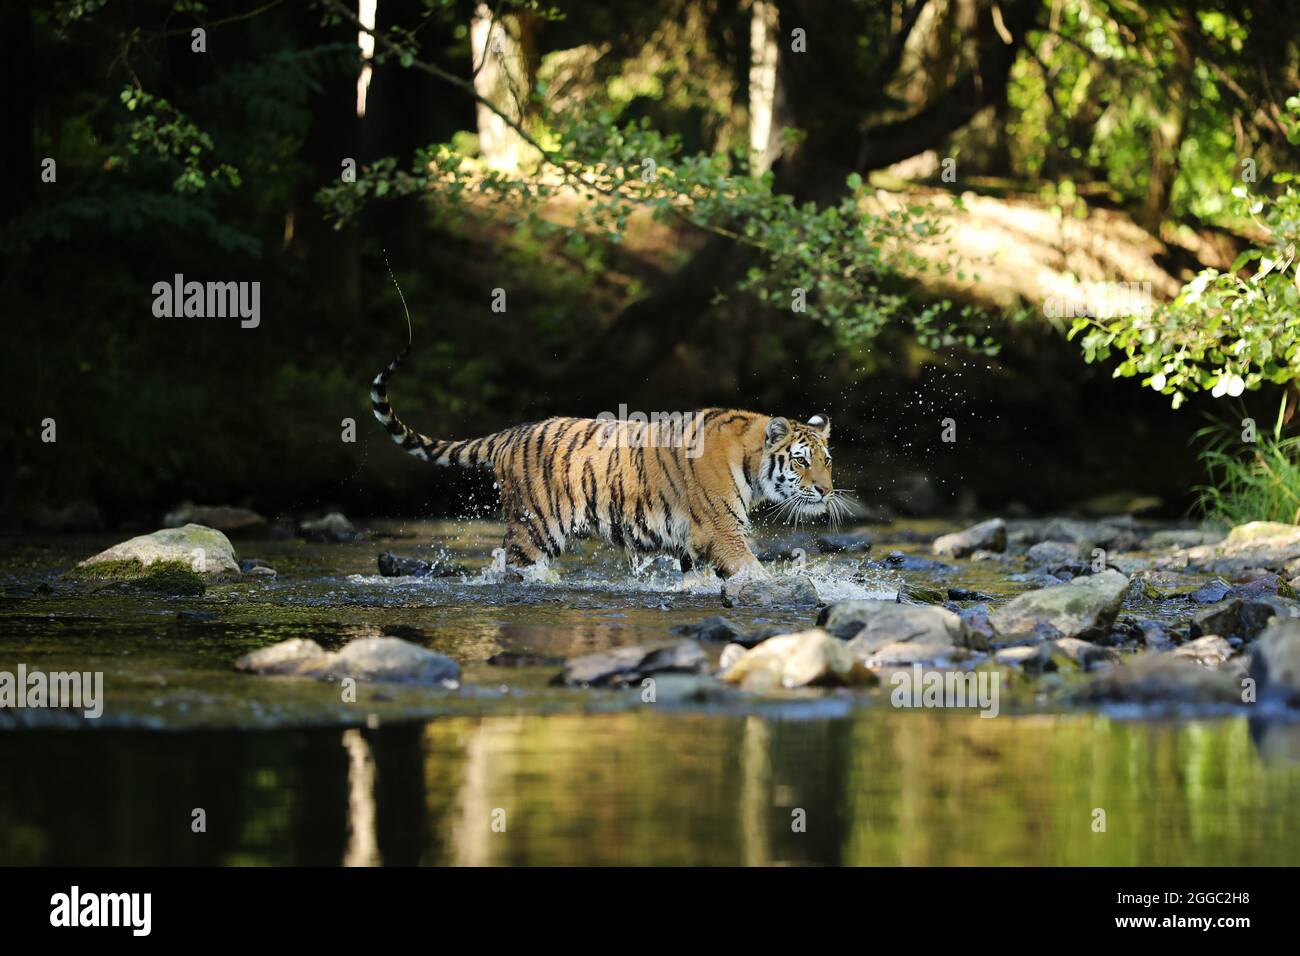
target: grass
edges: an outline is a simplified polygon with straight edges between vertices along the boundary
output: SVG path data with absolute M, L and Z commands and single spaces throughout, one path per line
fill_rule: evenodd
M 1207 440 L 1206 448 L 1199 456 L 1207 471 L 1209 483 L 1197 487 L 1197 509 L 1211 520 L 1234 526 L 1253 521 L 1275 521 L 1300 525 L 1300 436 L 1283 437 L 1286 399 L 1285 395 L 1272 432 L 1256 435 L 1253 443 L 1243 441 L 1241 428 L 1231 423 L 1216 423 L 1197 431 L 1195 438 Z

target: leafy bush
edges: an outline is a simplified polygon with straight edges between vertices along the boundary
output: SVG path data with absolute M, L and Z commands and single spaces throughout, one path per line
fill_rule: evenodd
M 1244 184 L 1231 190 L 1238 212 L 1258 230 L 1262 240 L 1241 254 L 1228 272 L 1206 269 L 1184 286 L 1173 302 L 1157 306 L 1148 314 L 1076 319 L 1069 336 L 1083 334 L 1081 341 L 1088 362 L 1101 361 L 1117 350 L 1126 356 L 1114 372 L 1117 377 L 1144 375 L 1143 384 L 1171 397 L 1175 408 L 1181 405 L 1189 393 L 1203 391 L 1235 397 L 1268 383 L 1290 385 L 1300 378 L 1300 324 L 1295 318 L 1300 302 L 1300 274 L 1297 270 L 1297 247 L 1300 242 L 1300 193 L 1292 184 L 1295 175 L 1281 171 L 1272 178 L 1283 190 L 1273 197 L 1251 195 Z M 1287 100 L 1292 112 L 1287 138 L 1300 145 L 1300 95 Z M 1239 274 L 1252 263 L 1258 263 L 1252 276 Z

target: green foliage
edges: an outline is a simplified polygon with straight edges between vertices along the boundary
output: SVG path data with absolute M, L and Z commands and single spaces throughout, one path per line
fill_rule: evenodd
M 128 157 L 151 151 L 157 157 L 180 164 L 181 170 L 173 183 L 174 191 L 181 193 L 199 192 L 212 183 L 223 181 L 235 188 L 241 184 L 238 170 L 232 164 L 212 161 L 210 157 L 213 147 L 212 137 L 165 99 L 129 85 L 120 94 L 121 101 L 128 111 L 138 114 L 128 128 L 125 152 L 110 156 L 110 165 L 128 165 Z
M 1233 195 L 1263 233 L 1265 240 L 1242 254 L 1227 273 L 1207 268 L 1184 286 L 1172 303 L 1157 305 L 1147 314 L 1075 319 L 1070 336 L 1078 335 L 1088 361 L 1100 361 L 1119 351 L 1125 357 L 1114 372 L 1117 377 L 1144 376 L 1143 384 L 1172 397 L 1174 408 L 1182 404 L 1188 394 L 1199 391 L 1235 397 L 1264 383 L 1288 384 L 1300 377 L 1300 324 L 1294 319 L 1300 300 L 1296 268 L 1297 242 L 1300 237 L 1300 192 L 1288 184 L 1276 198 L 1251 197 L 1243 186 L 1234 187 Z M 1239 271 L 1254 261 L 1259 264 L 1251 276 L 1242 276 Z M 1286 183 L 1291 177 L 1281 173 L 1274 179 Z
M 1261 520 L 1300 523 L 1300 436 L 1284 437 L 1283 430 L 1285 399 L 1271 433 L 1257 436 L 1248 453 L 1242 453 L 1240 428 L 1232 423 L 1222 423 L 1209 426 L 1196 434 L 1208 443 L 1200 458 L 1209 475 L 1209 483 L 1198 487 L 1197 507 L 1206 517 L 1230 526 Z
M 472 214 L 474 202 L 485 199 L 543 235 L 563 235 L 571 251 L 580 252 L 593 240 L 618 245 L 637 211 L 646 211 L 657 221 L 682 223 L 752 248 L 758 259 L 734 287 L 775 309 L 804 313 L 832 328 L 846 345 L 871 342 L 889 323 L 902 322 L 931 348 L 958 346 L 991 353 L 997 349 L 993 337 L 975 332 L 976 310 L 954 308 L 950 301 L 919 306 L 902 289 L 901 274 L 948 270 L 917 255 L 917 244 L 944 240 L 937 212 L 928 205 L 914 204 L 878 213 L 865 210 L 866 187 L 858 174 L 849 176 L 845 198 L 835 205 L 820 206 L 773 191 L 773 175 L 749 176 L 739 155 L 682 154 L 678 138 L 654 131 L 648 120 L 620 125 L 612 112 L 601 110 L 575 117 L 546 111 L 537 139 L 543 161 L 536 169 L 515 174 L 482 167 L 451 144 L 436 144 L 418 152 L 409 170 L 399 169 L 396 158 L 386 157 L 360 170 L 355 181 L 322 188 L 317 198 L 340 227 L 354 219 L 370 200 L 416 195 L 430 196 L 439 205 Z M 557 223 L 546 217 L 546 203 L 576 194 L 581 198 L 571 222 Z

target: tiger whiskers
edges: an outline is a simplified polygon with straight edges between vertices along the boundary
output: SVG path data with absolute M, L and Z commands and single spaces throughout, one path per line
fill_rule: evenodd
M 862 506 L 847 489 L 833 489 L 824 499 L 829 515 L 829 524 L 832 529 L 837 529 L 840 525 L 841 521 L 861 511 Z

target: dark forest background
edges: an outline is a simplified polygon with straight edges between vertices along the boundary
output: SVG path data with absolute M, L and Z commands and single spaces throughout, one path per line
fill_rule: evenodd
M 1152 282 L 1156 299 L 1171 299 L 1205 267 L 1225 270 L 1260 237 L 1227 201 L 1249 157 L 1261 182 L 1295 164 L 1286 103 L 1299 89 L 1295 4 L 948 0 L 871 2 L 668 0 L 488 4 L 378 1 L 369 82 L 359 117 L 356 4 L 233 1 L 7 4 L 0 15 L 5 143 L 0 173 L 5 467 L 0 484 L 6 527 L 151 521 L 183 499 L 299 514 L 337 506 L 352 514 L 449 514 L 490 503 L 490 487 L 402 456 L 369 415 L 368 381 L 405 344 L 406 326 L 383 250 L 411 307 L 415 350 L 390 392 L 402 418 L 435 437 L 472 437 L 545 415 L 736 406 L 776 414 L 833 416 L 838 483 L 902 512 L 1073 510 L 1098 497 L 1156 496 L 1164 513 L 1183 512 L 1204 475 L 1193 436 L 1209 413 L 1239 417 L 1238 408 L 1193 388 L 1181 408 L 1090 354 L 1043 310 L 1042 268 L 1089 281 Z M 492 165 L 472 90 L 485 52 L 511 59 L 500 108 L 524 130 L 580 163 L 629 125 L 675 141 L 676 157 L 735 157 L 734 175 L 770 171 L 770 194 L 683 216 L 633 213 L 611 233 L 571 226 L 582 196 L 545 193 L 519 206 L 473 184 Z M 758 221 L 784 196 L 809 205 L 795 229 L 854 190 L 857 176 L 874 203 L 934 203 L 951 214 L 953 263 L 982 235 L 1002 245 L 948 271 L 879 266 L 868 295 L 889 307 L 840 309 L 829 290 L 813 315 L 790 310 L 781 265 L 727 236 L 718 224 Z M 180 272 L 188 279 L 261 282 L 261 321 L 154 317 L 152 286 Z M 430 144 L 443 144 L 468 163 L 468 179 L 420 180 Z M 755 17 L 766 17 L 777 82 L 771 93 L 755 88 Z M 1277 392 L 1247 391 L 1241 400 L 1263 421 L 1274 417 Z M 509 42 L 476 50 L 473 23 L 486 17 Z M 521 146 L 506 179 L 545 178 Z M 771 114 L 771 136 L 756 152 L 750 139 L 758 107 Z M 352 158 L 365 190 L 341 188 L 342 161 Z M 583 117 L 584 141 L 547 110 Z M 908 322 L 924 309 L 949 336 Z M 711 184 L 703 172 L 689 184 L 698 203 Z M 942 419 L 956 421 L 958 442 L 941 442 Z M 507 311 L 493 311 L 494 289 L 506 290 Z M 342 440 L 346 418 L 356 419 L 356 442 Z M 206 51 L 194 52 L 193 28 L 205 30 Z M 41 440 L 49 418 L 58 440 Z

